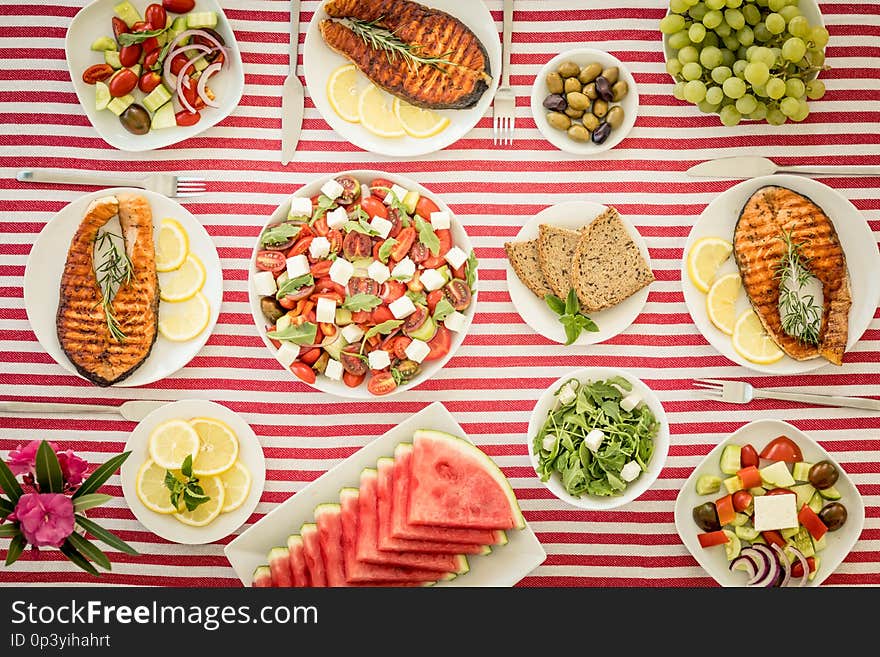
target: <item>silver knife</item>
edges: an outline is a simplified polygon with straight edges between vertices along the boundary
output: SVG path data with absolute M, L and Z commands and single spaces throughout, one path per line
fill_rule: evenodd
M 153 411 L 171 402 L 165 401 L 139 400 L 124 401 L 120 406 L 109 406 L 90 404 L 51 403 L 38 402 L 0 401 L 0 414 L 9 413 L 48 414 L 104 414 L 119 415 L 130 421 L 141 421 Z
M 735 156 L 706 161 L 693 166 L 687 170 L 687 174 L 693 177 L 709 177 L 743 179 L 765 176 L 777 173 L 789 173 L 807 175 L 847 175 L 880 176 L 880 166 L 873 165 L 853 166 L 835 166 L 811 165 L 781 166 L 767 158 L 756 156 Z
M 292 159 L 298 143 L 301 131 L 304 108 L 304 87 L 296 74 L 298 54 L 300 7 L 300 0 L 291 0 L 290 36 L 289 57 L 289 71 L 282 88 L 282 116 L 281 163 L 286 166 Z

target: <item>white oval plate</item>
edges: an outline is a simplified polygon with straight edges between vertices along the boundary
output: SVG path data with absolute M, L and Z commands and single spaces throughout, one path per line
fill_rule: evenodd
M 506 277 L 512 302 L 520 316 L 536 332 L 553 341 L 564 344 L 566 340 L 564 330 L 556 314 L 551 311 L 544 300 L 539 298 L 521 282 L 508 260 L 506 264 Z M 538 237 L 539 227 L 542 223 L 575 230 L 580 229 L 606 210 L 606 206 L 586 201 L 571 201 L 548 207 L 527 221 L 512 241 L 527 241 Z M 647 286 L 616 306 L 590 315 L 599 327 L 599 332 L 583 332 L 573 344 L 580 346 L 600 343 L 613 337 L 627 329 L 641 312 L 647 300 L 650 286 Z M 621 215 L 621 219 L 650 266 L 650 258 L 645 241 L 631 223 Z
M 292 196 L 311 197 L 319 193 L 321 188 L 327 181 L 342 175 L 351 175 L 363 183 L 376 178 L 384 178 L 409 190 L 414 190 L 435 202 L 440 209 L 450 214 L 453 243 L 470 255 L 473 248 L 465 230 L 447 205 L 437 196 L 421 185 L 400 175 L 370 170 L 345 171 L 318 179 L 300 188 Z M 465 325 L 461 331 L 452 333 L 451 348 L 445 357 L 422 364 L 422 372 L 409 382 L 396 388 L 385 397 L 406 391 L 426 381 L 445 365 L 461 345 L 474 317 L 479 289 L 479 276 L 477 267 L 474 291 L 470 307 L 464 311 Z M 257 241 L 251 258 L 249 282 L 249 298 L 253 317 L 258 333 L 273 356 L 277 356 L 277 350 L 266 335 L 266 320 L 260 308 L 260 295 L 256 293 L 253 280 L 256 256 L 260 249 Z M 322 375 L 318 375 L 316 382 L 310 385 L 318 390 L 341 397 L 365 399 L 378 399 L 367 391 L 366 381 L 356 388 L 350 388 L 342 382 L 334 381 Z M 266 222 L 260 232 L 269 224 L 283 221 L 287 216 L 291 202 L 287 200 L 281 204 Z M 287 368 L 283 368 L 294 380 L 301 381 Z
M 123 465 L 120 473 L 125 500 L 139 522 L 155 534 L 169 541 L 185 544 L 204 544 L 219 540 L 235 532 L 251 515 L 259 502 L 265 483 L 265 462 L 261 444 L 250 426 L 238 415 L 224 406 L 206 400 L 185 400 L 167 404 L 155 410 L 139 423 L 128 439 L 125 450 L 133 452 Z M 188 420 L 197 417 L 207 417 L 223 421 L 233 430 L 239 441 L 239 461 L 249 470 L 252 477 L 251 487 L 247 499 L 238 509 L 222 514 L 206 527 L 195 527 L 183 524 L 170 515 L 158 514 L 146 508 L 141 502 L 135 490 L 137 474 L 140 468 L 148 458 L 148 438 L 153 429 L 161 423 L 171 419 L 181 419 Z
M 858 341 L 870 324 L 880 299 L 880 281 L 875 273 L 880 270 L 880 253 L 870 227 L 863 216 L 848 199 L 832 188 L 806 177 L 778 174 L 744 181 L 717 196 L 700 215 L 690 233 L 684 249 L 681 278 L 685 302 L 697 328 L 716 349 L 733 362 L 759 372 L 781 375 L 802 373 L 815 370 L 830 364 L 823 357 L 805 361 L 797 361 L 787 356 L 770 365 L 760 365 L 749 362 L 734 350 L 731 337 L 718 330 L 709 319 L 706 307 L 706 294 L 699 291 L 690 280 L 687 270 L 687 255 L 696 239 L 709 236 L 732 240 L 739 213 L 752 194 L 762 187 L 772 185 L 789 188 L 809 198 L 823 209 L 833 222 L 847 259 L 853 300 L 849 316 L 848 350 Z M 738 271 L 732 255 L 719 271 L 718 276 Z M 745 293 L 741 291 L 736 313 L 744 312 L 750 307 Z
M 526 443 L 533 470 L 537 469 L 538 461 L 533 449 L 533 439 L 538 433 L 546 420 L 549 413 L 556 403 L 556 390 L 570 379 L 575 379 L 582 383 L 593 382 L 614 377 L 622 377 L 632 384 L 634 392 L 639 394 L 650 409 L 659 423 L 658 433 L 654 440 L 654 452 L 648 464 L 648 469 L 626 487 L 622 495 L 605 497 L 585 494 L 581 497 L 576 497 L 568 493 L 560 482 L 558 474 L 554 473 L 548 481 L 542 483 L 561 500 L 576 507 L 593 510 L 606 510 L 622 506 L 636 499 L 653 485 L 666 462 L 670 441 L 669 424 L 661 402 L 654 392 L 639 379 L 624 370 L 613 368 L 590 367 L 570 372 L 553 383 L 539 398 L 530 417 Z
M 742 587 L 747 579 L 743 572 L 731 572 L 723 549 L 701 548 L 697 537 L 701 531 L 693 521 L 692 512 L 694 507 L 707 501 L 713 501 L 723 495 L 697 495 L 696 490 L 696 480 L 702 474 L 721 475 L 719 464 L 722 450 L 729 444 L 751 444 L 759 453 L 769 441 L 780 435 L 785 435 L 794 440 L 801 449 L 806 462 L 831 461 L 838 468 L 839 478 L 835 485 L 842 496 L 841 501 L 848 510 L 847 522 L 838 531 L 826 533 L 827 547 L 820 552 L 821 560 L 818 573 L 806 586 L 819 586 L 839 565 L 854 546 L 863 529 L 865 512 L 863 501 L 856 487 L 844 469 L 814 440 L 791 424 L 779 420 L 765 419 L 751 422 L 742 427 L 717 445 L 698 465 L 684 484 L 676 500 L 674 515 L 676 528 L 684 544 L 700 565 L 721 585 L 727 587 Z
M 626 65 L 609 53 L 591 48 L 575 48 L 563 52 L 553 58 L 540 70 L 533 85 L 531 99 L 531 110 L 538 129 L 546 139 L 562 151 L 574 154 L 588 156 L 604 152 L 618 145 L 629 133 L 635 125 L 639 106 L 639 98 L 635 80 Z M 582 143 L 573 141 L 566 133 L 550 126 L 546 117 L 548 111 L 543 106 L 543 101 L 549 93 L 545 81 L 547 74 L 553 71 L 563 62 L 570 60 L 582 67 L 597 61 L 605 68 L 618 66 L 620 79 L 626 81 L 629 87 L 629 92 L 620 103 L 612 103 L 611 106 L 620 105 L 624 112 L 624 122 L 621 127 L 613 130 L 604 143 L 596 144 L 591 141 Z
M 470 131 L 485 114 L 491 103 L 498 86 L 501 66 L 501 49 L 498 30 L 494 20 L 483 2 L 462 2 L 458 0 L 431 0 L 427 5 L 453 15 L 468 27 L 482 43 L 486 50 L 491 68 L 492 82 L 474 107 L 461 110 L 438 110 L 438 113 L 450 119 L 450 125 L 436 135 L 422 139 L 406 136 L 398 138 L 384 138 L 373 134 L 358 124 L 347 122 L 336 114 L 327 98 L 326 85 L 333 72 L 342 65 L 351 63 L 348 59 L 330 49 L 324 42 L 320 32 L 320 22 L 329 17 L 322 6 L 315 11 L 306 33 L 303 53 L 303 69 L 310 96 L 324 120 L 341 136 L 359 148 L 379 154 L 400 157 L 424 155 L 441 150 L 457 141 Z M 362 75 L 364 87 L 368 82 L 367 78 Z
M 103 53 L 90 50 L 90 44 L 100 36 L 113 36 L 111 20 L 114 15 L 113 8 L 120 0 L 94 0 L 76 14 L 68 29 L 65 42 L 67 64 L 76 93 L 83 110 L 98 133 L 108 144 L 123 151 L 134 152 L 147 151 L 171 145 L 199 134 L 223 120 L 237 107 L 244 89 L 244 75 L 240 52 L 234 34 L 222 9 L 216 0 L 197 0 L 194 11 L 215 11 L 219 17 L 216 31 L 223 37 L 227 49 L 229 66 L 211 78 L 210 88 L 216 93 L 220 108 L 206 108 L 201 111 L 202 118 L 196 125 L 186 127 L 176 126 L 139 135 L 128 132 L 114 114 L 108 110 L 95 110 L 95 87 L 82 81 L 83 70 L 94 64 L 104 63 Z M 141 16 L 151 0 L 131 0 Z M 136 89 L 133 93 L 138 100 L 144 95 Z M 176 18 L 177 14 L 169 13 L 169 17 Z
M 71 240 L 79 226 L 89 203 L 98 198 L 119 193 L 134 193 L 147 197 L 152 209 L 155 236 L 162 218 L 173 218 L 179 221 L 189 235 L 190 249 L 204 264 L 207 276 L 202 292 L 211 304 L 211 319 L 200 335 L 187 342 L 172 342 L 159 334 L 149 356 L 144 363 L 127 378 L 113 385 L 120 387 L 135 387 L 155 382 L 181 369 L 197 354 L 208 340 L 219 316 L 223 290 L 222 270 L 216 248 L 202 224 L 188 211 L 175 201 L 156 193 L 134 188 L 113 188 L 88 194 L 67 205 L 48 222 L 32 247 L 26 266 L 24 282 L 24 300 L 29 321 L 40 343 L 53 359 L 71 373 L 81 376 L 62 350 L 56 331 L 56 314 L 59 301 L 60 284 Z M 112 219 L 108 225 L 113 226 L 117 219 Z

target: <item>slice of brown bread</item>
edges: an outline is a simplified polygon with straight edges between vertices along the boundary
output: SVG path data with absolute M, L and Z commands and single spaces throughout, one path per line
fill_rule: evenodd
M 570 270 L 570 281 L 578 296 L 583 313 L 595 312 L 615 306 L 648 285 L 655 280 L 650 267 L 615 209 L 611 208 L 592 221 L 581 234 Z
M 505 251 L 513 269 L 518 277 L 534 294 L 542 299 L 553 291 L 548 286 L 541 271 L 538 260 L 537 239 L 524 242 L 509 242 L 504 244 Z
M 571 289 L 570 274 L 572 259 L 581 235 L 578 231 L 542 224 L 539 227 L 538 248 L 538 258 L 541 270 L 545 279 L 555 295 L 564 300 Z

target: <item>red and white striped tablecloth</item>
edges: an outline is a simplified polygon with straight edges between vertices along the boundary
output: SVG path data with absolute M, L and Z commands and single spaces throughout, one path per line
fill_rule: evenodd
M 802 376 L 760 377 L 724 359 L 700 336 L 684 304 L 679 272 L 683 244 L 695 219 L 712 199 L 735 183 L 688 179 L 683 170 L 707 158 L 748 153 L 772 156 L 780 163 L 877 164 L 880 140 L 880 1 L 828 0 L 820 4 L 830 32 L 826 97 L 813 103 L 807 122 L 779 127 L 748 124 L 729 129 L 672 97 L 657 26 L 667 0 L 516 0 L 512 78 L 517 95 L 517 132 L 512 148 L 493 148 L 490 115 L 458 142 L 442 152 L 410 160 L 384 158 L 352 147 L 331 130 L 307 98 L 303 133 L 295 163 L 280 166 L 280 89 L 287 70 L 288 2 L 231 0 L 222 2 L 243 53 L 246 83 L 240 106 L 217 127 L 173 147 L 138 155 L 115 151 L 96 134 L 78 104 L 65 63 L 64 33 L 83 1 L 65 0 L 19 3 L 0 1 L 0 396 L 4 400 L 118 402 L 125 399 L 211 399 L 227 405 L 250 422 L 266 449 L 268 483 L 250 525 L 331 467 L 430 402 L 442 401 L 476 442 L 497 461 L 511 481 L 528 520 L 547 552 L 547 560 L 520 583 L 524 586 L 714 586 L 680 541 L 673 520 L 674 498 L 696 464 L 717 442 L 748 421 L 763 418 L 787 419 L 816 438 L 851 474 L 865 501 L 867 520 L 857 545 L 826 583 L 830 585 L 880 585 L 880 413 L 765 401 L 733 407 L 701 400 L 689 381 L 695 376 L 742 377 L 759 384 L 850 395 L 880 394 L 880 322 L 876 317 L 841 369 L 830 367 Z M 264 347 L 252 321 L 247 300 L 248 261 L 259 227 L 285 196 L 320 175 L 352 168 L 377 168 L 409 176 L 443 197 L 467 228 L 480 260 L 481 293 L 475 321 L 462 347 L 440 373 L 411 392 L 376 401 L 345 401 L 316 391 L 287 377 Z M 34 238 L 53 214 L 89 189 L 16 183 L 15 172 L 24 167 L 61 167 L 81 170 L 194 172 L 210 179 L 210 194 L 186 202 L 214 239 L 223 267 L 224 295 L 220 319 L 206 347 L 183 370 L 158 383 L 138 389 L 98 389 L 65 371 L 42 350 L 28 323 L 21 292 L 25 263 Z M 579 198 L 617 206 L 647 239 L 657 279 L 643 312 L 626 332 L 601 345 L 566 349 L 533 333 L 515 311 L 506 288 L 503 242 L 515 235 L 524 221 L 548 205 Z M 657 391 L 668 413 L 672 437 L 668 462 L 654 486 L 636 502 L 610 512 L 583 512 L 558 501 L 540 484 L 528 462 L 525 433 L 538 394 L 567 370 L 588 365 L 625 367 Z M 528 110 L 531 85 L 540 66 L 560 51 L 580 44 L 608 50 L 629 65 L 639 86 L 641 105 L 636 127 L 621 145 L 599 158 L 583 159 L 559 152 L 542 139 Z M 94 514 L 142 553 L 138 558 L 110 551 L 114 569 L 98 581 L 108 585 L 227 586 L 239 584 L 218 543 L 204 546 L 173 545 L 148 532 L 126 508 L 117 475 L 105 486 L 115 499 Z M 120 419 L 0 416 L 0 453 L 34 438 L 47 438 L 95 463 L 122 449 L 134 425 Z M 53 551 L 43 551 L 0 570 L 1 585 L 95 583 Z M 864 213 L 876 236 L 880 231 L 880 178 L 830 178 L 822 181 L 843 193 Z M 303 2 L 302 33 L 319 2 Z M 502 0 L 486 0 L 500 31 Z

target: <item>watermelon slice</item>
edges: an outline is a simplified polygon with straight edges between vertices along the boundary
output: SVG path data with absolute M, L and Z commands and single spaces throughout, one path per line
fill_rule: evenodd
M 270 568 L 264 565 L 256 568 L 253 574 L 252 583 L 252 587 L 257 588 L 267 588 L 272 587 L 272 577 Z
M 415 525 L 433 525 L 477 529 L 522 529 L 525 524 L 518 502 L 508 481 L 496 464 L 481 450 L 467 440 L 439 431 L 419 429 L 414 435 L 407 521 Z
M 388 582 L 433 582 L 439 579 L 451 579 L 456 576 L 450 573 L 442 574 L 435 571 L 396 566 L 371 564 L 357 560 L 357 544 L 359 528 L 359 490 L 352 488 L 345 488 L 340 492 L 342 537 L 342 548 L 344 559 L 346 578 L 351 583 Z
M 343 560 L 342 527 L 340 516 L 340 504 L 319 504 L 314 512 L 325 570 L 327 585 L 331 587 L 343 587 L 347 585 Z
M 457 542 L 482 545 L 505 545 L 508 539 L 503 531 L 423 526 L 410 524 L 407 520 L 407 503 L 409 496 L 411 465 L 413 446 L 407 443 L 401 443 L 396 447 L 392 476 L 391 535 L 395 539 L 423 540 L 445 542 Z
M 307 523 L 302 525 L 300 531 L 300 535 L 303 541 L 303 552 L 308 573 L 309 582 L 311 587 L 327 587 L 327 582 L 323 559 L 321 551 L 317 526 L 312 523 Z
M 288 537 L 287 544 L 290 569 L 293 581 L 295 587 L 306 587 L 310 586 L 308 572 L 306 565 L 303 540 L 300 535 L 292 535 Z
M 407 567 L 460 574 L 467 572 L 469 565 L 464 555 L 398 551 L 380 551 L 378 545 L 378 527 L 377 470 L 368 468 L 362 471 L 358 502 L 358 527 L 356 556 L 357 560 L 375 564 Z
M 285 588 L 294 586 L 294 582 L 290 568 L 289 553 L 287 549 L 280 547 L 273 547 L 269 552 L 268 558 L 272 581 L 272 586 Z

